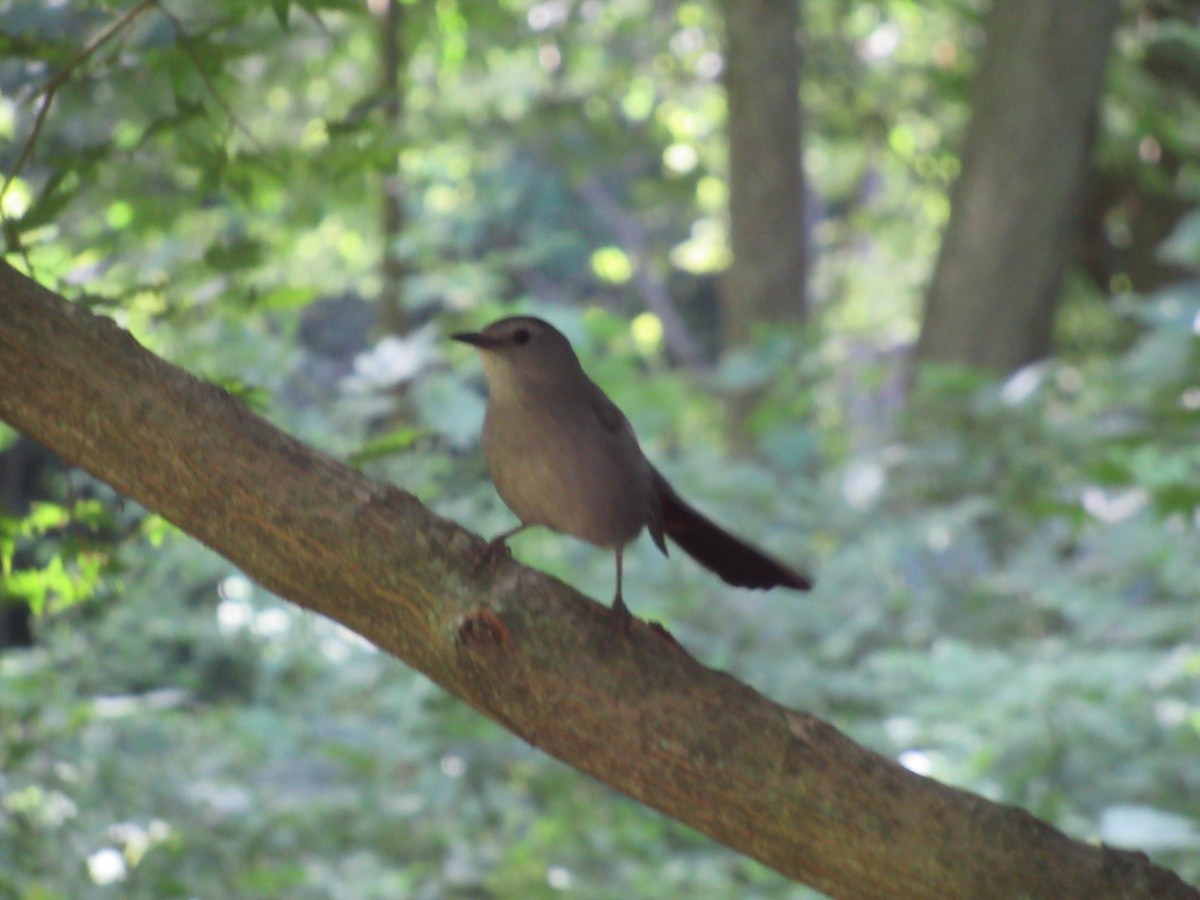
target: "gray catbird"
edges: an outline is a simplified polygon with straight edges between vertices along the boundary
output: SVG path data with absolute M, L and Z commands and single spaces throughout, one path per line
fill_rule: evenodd
M 667 536 L 695 560 L 733 586 L 767 589 L 778 586 L 807 591 L 812 585 L 808 576 L 782 564 L 716 525 L 685 502 L 644 456 L 628 419 L 584 372 L 568 340 L 549 323 L 535 317 L 519 316 L 498 320 L 480 332 L 455 333 L 452 339 L 474 345 L 480 352 L 490 394 L 484 422 L 482 440 L 486 468 L 502 500 L 522 522 L 490 543 L 490 550 L 501 548 L 509 536 L 537 524 L 616 552 L 616 584 L 613 612 L 623 625 L 631 618 L 622 596 L 622 551 L 645 527 L 665 555 Z

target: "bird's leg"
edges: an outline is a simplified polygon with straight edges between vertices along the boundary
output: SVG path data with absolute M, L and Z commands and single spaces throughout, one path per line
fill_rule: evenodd
M 521 523 L 488 541 L 477 563 L 477 568 L 488 564 L 501 554 L 511 556 L 511 552 L 507 545 L 507 540 L 530 526 L 525 523 Z
M 618 546 L 616 550 L 616 592 L 612 606 L 612 611 L 614 618 L 614 623 L 618 629 L 627 633 L 631 631 L 633 618 L 622 597 L 622 561 L 623 547 Z
M 507 550 L 507 543 L 508 539 L 524 530 L 530 526 L 524 522 L 514 527 L 503 532 L 489 541 L 487 546 L 489 553 L 494 553 L 500 550 Z

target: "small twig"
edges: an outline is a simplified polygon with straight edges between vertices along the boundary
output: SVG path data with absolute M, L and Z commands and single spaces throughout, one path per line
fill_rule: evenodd
M 599 178 L 593 176 L 577 186 L 578 193 L 601 220 L 610 228 L 617 240 L 634 260 L 634 284 L 648 309 L 662 322 L 664 340 L 671 353 L 688 369 L 702 369 L 705 364 L 704 354 L 689 330 L 669 291 L 665 280 L 653 272 L 649 241 L 641 224 L 624 210 Z
M 21 238 L 20 232 L 15 230 L 10 233 L 8 231 L 8 218 L 0 207 L 0 221 L 5 225 L 6 238 L 10 238 L 15 243 L 15 247 L 26 267 L 26 271 L 29 276 L 33 278 L 37 277 L 36 270 L 34 266 L 27 247 Z
M 158 0 L 144 0 L 98 31 L 65 66 L 51 77 L 34 95 L 42 98 L 30 132 L 24 143 L 15 163 L 0 187 L 0 220 L 7 224 L 8 220 L 3 211 L 3 201 L 12 185 L 32 156 L 57 91 L 77 69 L 101 47 L 124 30 L 146 11 L 154 7 L 170 22 L 182 47 L 192 60 L 203 82 L 225 114 L 231 125 L 243 133 L 254 147 L 265 156 L 267 151 L 229 106 L 206 71 L 181 21 Z M 268 171 L 282 179 L 284 174 L 271 165 L 265 165 Z M 26 265 L 30 265 L 24 246 L 18 241 L 18 248 L 25 259 Z
M 31 156 L 49 111 L 50 106 L 57 91 L 76 69 L 104 44 L 121 32 L 150 7 L 158 5 L 158 0 L 144 0 L 100 30 L 61 70 L 48 80 L 38 93 L 43 95 L 32 129 L 24 144 L 15 164 L 0 188 L 0 208 L 9 189 Z
M 104 44 L 123 30 L 150 7 L 157 4 L 157 0 L 145 0 L 100 30 L 79 52 L 34 95 L 41 94 L 42 100 L 35 117 L 32 128 L 13 167 L 0 187 L 0 219 L 7 235 L 9 220 L 3 208 L 3 201 L 12 185 L 32 155 L 57 90 L 78 67 Z M 35 270 L 27 248 L 17 232 L 11 235 L 31 277 Z
M 150 0 L 158 5 L 159 10 L 172 26 L 180 45 L 192 60 L 201 79 L 215 101 L 224 113 L 231 127 L 242 133 L 254 148 L 263 156 L 262 165 L 269 172 L 281 180 L 286 180 L 286 174 L 267 161 L 269 154 L 267 149 L 231 108 L 205 68 L 203 60 L 192 44 L 192 39 L 179 19 L 157 0 Z

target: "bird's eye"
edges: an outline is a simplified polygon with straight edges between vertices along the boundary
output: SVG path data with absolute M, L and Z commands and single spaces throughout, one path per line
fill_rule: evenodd
M 513 342 L 518 345 L 523 345 L 529 342 L 531 335 L 529 330 L 523 328 L 516 330 L 513 334 Z

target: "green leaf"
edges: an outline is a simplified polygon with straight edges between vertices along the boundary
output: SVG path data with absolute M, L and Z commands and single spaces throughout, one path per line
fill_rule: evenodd
M 419 440 L 434 433 L 429 429 L 410 427 L 404 427 L 388 433 L 365 443 L 361 448 L 349 456 L 350 465 L 357 467 L 368 461 L 408 450 Z
M 315 289 L 310 287 L 281 286 L 264 294 L 258 301 L 256 305 L 260 308 L 270 310 L 285 310 L 294 309 L 306 306 L 314 299 L 317 293 Z
M 241 401 L 254 411 L 264 413 L 270 409 L 270 392 L 265 388 L 248 382 L 236 375 L 211 377 L 206 380 L 215 385 Z
M 140 524 L 139 529 L 151 546 L 156 548 L 161 547 L 167 535 L 177 531 L 174 525 L 159 515 L 148 515 Z
M 205 252 L 204 260 L 207 264 L 218 271 L 227 272 L 246 269 L 260 265 L 266 257 L 266 246 L 262 241 L 244 237 L 221 243 L 212 243 Z
M 30 230 L 50 223 L 56 220 L 78 193 L 84 182 L 70 169 L 61 169 L 47 182 L 41 193 L 19 221 L 20 230 Z

